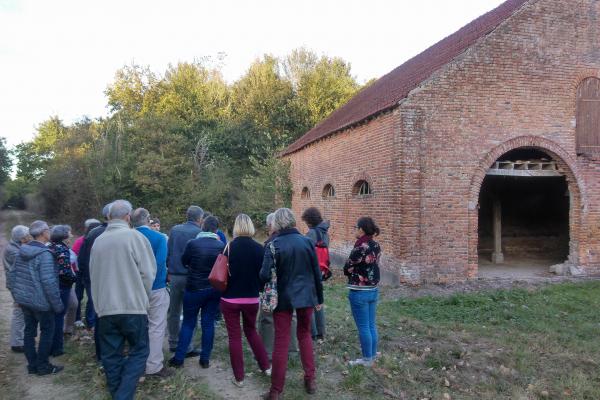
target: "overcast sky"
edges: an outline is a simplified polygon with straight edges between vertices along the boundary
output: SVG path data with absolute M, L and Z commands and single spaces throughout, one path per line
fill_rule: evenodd
M 240 77 L 254 59 L 266 53 L 282 57 L 295 48 L 303 46 L 320 54 L 341 57 L 351 63 L 353 73 L 361 83 L 384 74 L 482 14 L 501 4 L 503 0 L 258 0 L 165 0 L 161 1 L 111 0 L 0 0 L 0 136 L 6 137 L 10 146 L 29 139 L 34 135 L 36 125 L 52 115 L 59 115 L 67 124 L 84 116 L 97 117 L 107 114 L 104 90 L 112 80 L 117 69 L 132 62 L 150 66 L 155 72 L 163 72 L 168 64 L 216 55 L 221 52 L 226 54 L 224 72 L 226 79 L 231 82 Z

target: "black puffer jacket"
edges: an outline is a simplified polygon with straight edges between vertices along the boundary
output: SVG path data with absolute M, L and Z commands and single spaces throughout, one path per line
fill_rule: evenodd
M 182 263 L 188 270 L 186 286 L 186 290 L 191 291 L 203 290 L 211 287 L 208 277 L 219 254 L 223 252 L 225 245 L 221 242 L 216 234 L 202 232 L 198 238 L 188 242 L 181 258 Z
M 261 281 L 266 284 L 271 278 L 271 268 L 274 261 L 276 266 L 278 298 L 278 305 L 275 311 L 285 311 L 299 308 L 312 307 L 323 303 L 323 290 L 320 271 L 314 245 L 310 239 L 302 235 L 295 229 L 286 229 L 279 232 L 278 236 L 272 241 L 275 252 L 275 256 L 271 253 L 270 246 L 266 246 L 264 259 L 260 274 Z

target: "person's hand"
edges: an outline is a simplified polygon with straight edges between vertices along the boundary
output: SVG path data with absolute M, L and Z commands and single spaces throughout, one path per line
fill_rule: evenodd
M 316 306 L 315 305 L 315 310 L 317 311 L 321 311 L 321 310 L 323 306 L 324 305 L 320 304 Z

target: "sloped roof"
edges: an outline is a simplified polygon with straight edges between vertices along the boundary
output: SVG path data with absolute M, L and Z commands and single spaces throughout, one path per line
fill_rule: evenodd
M 500 24 L 509 18 L 529 0 L 508 0 L 493 10 L 481 16 L 454 33 L 398 67 L 358 93 L 343 106 L 336 110 L 286 149 L 281 155 L 290 154 L 299 150 L 311 143 L 362 121 L 394 107 L 414 89 L 430 77 L 437 70 L 450 62 L 456 57 L 461 54 L 477 41 L 491 32 Z

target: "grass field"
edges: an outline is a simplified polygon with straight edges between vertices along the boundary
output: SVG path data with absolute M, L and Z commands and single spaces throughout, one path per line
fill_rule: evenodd
M 315 349 L 318 363 L 318 399 L 600 399 L 600 313 L 600 281 L 556 284 L 538 288 L 495 291 L 437 297 L 383 300 L 378 309 L 378 323 L 382 356 L 374 368 L 348 367 L 347 360 L 356 358 L 360 354 L 356 330 L 351 317 L 342 278 L 338 275 L 331 283 L 326 284 L 327 341 Z M 67 366 L 65 373 L 55 377 L 57 383 L 84 382 L 80 399 L 105 399 L 104 376 L 93 359 L 93 343 L 90 338 L 67 342 L 67 355 L 59 360 Z M 139 386 L 139 399 L 223 399 L 221 390 L 203 379 L 191 376 L 189 367 L 172 378 L 161 381 L 147 381 Z M 291 355 L 285 394 L 286 399 L 307 399 L 303 391 L 299 358 Z M 216 334 L 214 358 L 228 366 L 227 338 L 224 326 L 220 324 Z M 240 398 L 253 398 L 256 390 L 267 391 L 269 379 L 255 374 L 247 379 L 255 386 L 251 396 L 240 389 Z M 246 353 L 247 371 L 255 371 L 256 367 L 250 354 Z M 7 223 L 25 222 L 22 216 Z
M 346 361 L 359 355 L 358 339 L 350 314 L 343 285 L 339 282 L 328 286 L 326 292 L 328 334 L 326 343 L 317 347 L 319 386 L 319 398 L 346 399 L 372 398 L 419 399 L 524 399 L 551 398 L 600 399 L 600 372 L 597 360 L 600 353 L 599 328 L 600 282 L 555 285 L 532 291 L 522 289 L 437 298 L 433 297 L 384 301 L 380 304 L 378 318 L 382 357 L 374 368 L 348 367 Z M 180 371 L 176 377 L 160 382 L 146 382 L 140 386 L 140 398 L 221 398 L 205 382 L 185 376 Z M 92 349 L 90 341 L 77 341 L 69 345 L 66 363 L 70 372 L 89 383 L 85 398 L 103 398 L 104 377 L 91 360 Z M 291 356 L 285 399 L 306 398 L 301 385 L 301 367 L 297 357 Z M 228 361 L 226 334 L 220 324 L 215 343 L 215 358 Z M 257 383 L 267 389 L 268 378 L 253 376 Z M 248 353 L 246 359 L 248 370 L 257 369 Z M 68 379 L 66 374 L 56 379 Z

